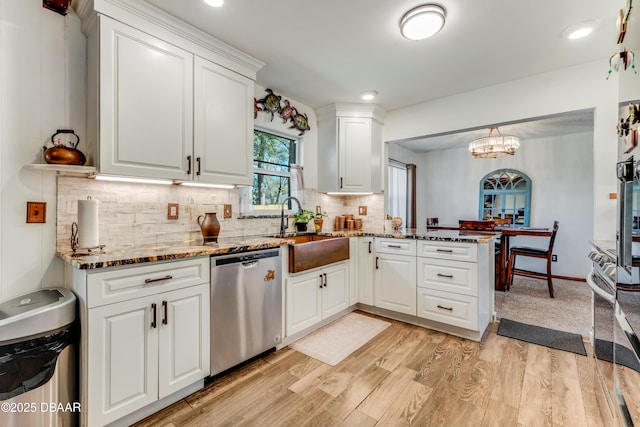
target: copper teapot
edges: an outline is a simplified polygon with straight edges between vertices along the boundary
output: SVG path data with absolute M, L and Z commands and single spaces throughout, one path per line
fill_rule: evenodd
M 51 137 L 52 147 L 43 146 L 45 162 L 49 164 L 78 165 L 84 165 L 86 158 L 84 154 L 76 148 L 79 143 L 79 137 L 73 130 L 59 129 Z M 58 135 L 63 133 L 70 134 L 76 137 L 75 143 L 71 142 L 67 142 L 67 145 L 61 142 L 59 138 L 54 138 Z

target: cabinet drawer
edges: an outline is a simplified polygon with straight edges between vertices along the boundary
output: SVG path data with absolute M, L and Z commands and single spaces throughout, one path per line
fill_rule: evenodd
M 456 260 L 462 261 L 477 262 L 477 244 L 472 244 L 452 242 L 428 241 L 420 241 L 418 244 L 417 255 L 421 257 L 428 257 L 432 258 Z
M 141 266 L 91 273 L 87 276 L 87 304 L 90 308 L 154 294 L 204 283 L 209 283 L 210 271 L 210 257 L 201 257 L 192 259 L 172 262 L 156 263 Z
M 478 264 L 469 262 L 438 260 L 420 257 L 418 260 L 417 282 L 419 287 L 444 291 L 473 296 L 477 296 L 478 292 L 478 286 L 477 273 Z
M 416 243 L 414 240 L 406 239 L 398 238 L 400 239 L 388 238 L 375 238 L 375 244 L 376 252 L 383 253 L 398 254 L 414 256 L 416 255 Z
M 429 289 L 418 288 L 418 303 L 417 312 L 419 317 L 470 330 L 478 330 L 478 319 L 477 298 L 469 296 L 456 294 L 452 294 Z

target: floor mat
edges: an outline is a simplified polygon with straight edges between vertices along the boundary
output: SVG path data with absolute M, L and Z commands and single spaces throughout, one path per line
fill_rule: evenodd
M 334 366 L 389 326 L 391 323 L 355 313 L 350 313 L 335 321 L 291 344 L 291 348 L 330 365 Z
M 556 349 L 570 352 L 586 356 L 587 355 L 581 335 L 522 323 L 503 318 L 501 318 L 497 334 L 503 336 Z
M 616 358 L 616 362 L 621 365 L 625 366 L 638 372 L 640 372 L 640 364 L 634 354 L 630 349 L 615 343 Z M 608 362 L 613 362 L 613 358 L 614 342 L 597 339 L 596 340 L 595 352 L 598 359 Z

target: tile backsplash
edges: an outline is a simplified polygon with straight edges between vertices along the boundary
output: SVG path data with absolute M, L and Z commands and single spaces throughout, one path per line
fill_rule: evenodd
M 202 237 L 196 218 L 206 212 L 216 212 L 221 225 L 220 238 L 278 234 L 280 226 L 280 217 L 259 218 L 247 217 L 239 218 L 239 189 L 221 189 L 108 182 L 83 178 L 57 177 L 57 250 L 62 251 L 69 250 L 72 223 L 77 221 L 77 201 L 91 198 L 99 201 L 99 226 L 100 244 L 113 248 L 132 245 L 148 244 L 153 245 L 202 242 Z M 304 193 L 303 208 L 313 211 L 318 204 L 328 215 L 323 226 L 324 231 L 333 230 L 335 215 L 352 214 L 363 219 L 363 228 L 382 228 L 384 203 L 382 194 L 363 196 L 330 196 L 308 188 Z M 167 219 L 167 211 L 170 203 L 179 205 L 177 219 Z M 224 205 L 232 205 L 232 218 L 223 218 Z M 358 206 L 367 206 L 367 216 L 358 216 Z M 294 230 L 291 219 L 289 230 Z

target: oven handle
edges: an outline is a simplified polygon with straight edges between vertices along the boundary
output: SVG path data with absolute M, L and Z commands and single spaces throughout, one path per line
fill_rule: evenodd
M 594 293 L 608 301 L 611 305 L 615 303 L 615 295 L 611 295 L 599 287 L 595 282 L 595 273 L 591 272 L 586 279 L 588 285 Z

